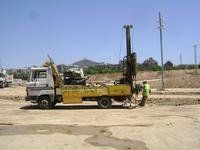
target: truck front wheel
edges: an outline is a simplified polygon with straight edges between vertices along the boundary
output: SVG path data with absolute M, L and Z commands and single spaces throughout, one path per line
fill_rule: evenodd
M 5 83 L 2 83 L 1 88 L 5 88 Z
M 111 108 L 112 102 L 110 98 L 108 97 L 103 97 L 98 100 L 98 104 L 99 108 L 106 109 Z
M 51 103 L 51 107 L 54 108 L 57 103 L 57 101 L 56 103 L 55 101 Z
M 40 109 L 51 109 L 52 107 L 52 105 L 49 97 L 45 96 L 41 96 L 43 97 L 40 97 L 38 101 L 38 105 Z

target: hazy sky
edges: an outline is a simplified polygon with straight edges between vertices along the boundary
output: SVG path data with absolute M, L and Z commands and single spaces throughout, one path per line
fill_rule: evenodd
M 0 56 L 2 65 L 7 68 L 28 66 L 33 65 L 41 65 L 47 58 L 47 54 L 51 55 L 57 64 L 69 64 L 75 61 L 85 58 L 100 62 L 118 63 L 120 55 L 121 59 L 125 53 L 125 38 L 124 31 L 122 37 L 122 26 L 125 24 L 133 24 L 133 47 L 137 53 L 139 63 L 149 57 L 154 57 L 160 64 L 160 56 L 159 33 L 157 22 L 158 12 L 161 11 L 166 26 L 163 33 L 164 61 L 169 60 L 177 64 L 180 62 L 179 57 L 181 51 L 184 63 L 194 63 L 194 56 L 193 45 L 200 43 L 200 0 L 0 0 Z M 200 44 L 198 48 L 198 63 L 200 60 Z M 123 42 L 121 45 L 121 39 Z

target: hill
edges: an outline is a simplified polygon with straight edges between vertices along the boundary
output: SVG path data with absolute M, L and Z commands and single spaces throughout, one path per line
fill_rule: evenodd
M 80 67 L 89 67 L 99 65 L 103 63 L 99 63 L 91 60 L 85 59 L 83 59 L 79 61 L 73 63 L 72 65 L 76 65 Z

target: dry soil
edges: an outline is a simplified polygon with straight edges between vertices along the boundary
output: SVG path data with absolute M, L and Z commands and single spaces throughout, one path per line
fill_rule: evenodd
M 167 150 L 171 149 L 175 150 L 189 150 L 187 149 L 199 150 L 200 144 L 200 105 L 169 106 L 165 105 L 160 106 L 154 105 L 148 105 L 144 108 L 126 109 L 117 105 L 110 109 L 105 110 L 99 109 L 94 103 L 86 103 L 82 105 L 58 105 L 52 110 L 40 110 L 34 105 L 30 105 L 30 102 L 6 100 L 0 99 L 0 144 L 1 150 L 26 149 L 37 149 L 41 150 L 46 149 L 51 150 L 58 149 L 81 149 L 93 150 L 97 149 L 110 150 L 146 150 L 150 149 L 155 150 Z

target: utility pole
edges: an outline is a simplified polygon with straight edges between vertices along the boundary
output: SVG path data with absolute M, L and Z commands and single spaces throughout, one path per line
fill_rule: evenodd
M 164 27 L 163 22 L 160 11 L 159 14 L 159 23 L 160 37 L 160 43 L 161 57 L 162 72 L 162 90 L 164 90 L 164 73 L 163 58 L 163 42 L 162 35 L 162 31 Z
M 179 56 L 180 58 L 180 65 L 182 65 L 182 54 L 181 52 Z
M 2 64 L 1 59 L 0 57 L 0 70 L 2 68 Z
M 197 45 L 195 43 L 194 48 L 194 64 L 195 74 L 197 75 L 198 74 L 198 70 L 197 59 L 197 50 L 196 52 L 197 48 Z

